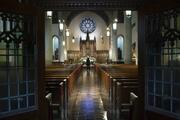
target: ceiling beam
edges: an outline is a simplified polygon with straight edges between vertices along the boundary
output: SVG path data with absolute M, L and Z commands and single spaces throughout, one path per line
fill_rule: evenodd
M 83 10 L 113 10 L 117 9 L 118 10 L 127 10 L 125 9 L 137 10 L 138 8 L 142 3 L 143 2 L 137 2 L 137 1 L 137 0 L 118 0 L 119 1 L 113 0 L 94 0 L 90 1 L 80 0 L 48 0 L 40 0 L 38 4 L 41 7 L 45 10 Z M 143 0 L 138 0 L 138 1 L 141 1 Z

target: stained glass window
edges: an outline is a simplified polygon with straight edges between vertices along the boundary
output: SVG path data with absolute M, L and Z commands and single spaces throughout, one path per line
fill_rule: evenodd
M 86 32 L 90 33 L 94 32 L 96 28 L 96 24 L 94 20 L 92 19 L 94 18 L 89 17 L 86 17 L 82 18 L 82 20 L 80 24 L 80 30 L 85 33 L 88 33 Z

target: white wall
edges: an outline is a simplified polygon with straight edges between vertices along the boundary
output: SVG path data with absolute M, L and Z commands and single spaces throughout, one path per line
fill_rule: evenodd
M 123 36 L 124 40 L 123 45 L 123 49 L 122 58 L 124 59 L 125 43 L 126 38 L 125 34 L 126 30 L 126 28 L 124 23 L 118 23 L 118 27 L 117 31 L 116 42 L 119 36 Z
M 59 37 L 57 38 L 60 38 L 59 33 L 58 24 L 52 24 L 52 20 L 48 18 L 46 18 L 45 21 L 45 59 L 46 65 L 50 64 L 52 63 L 53 55 L 53 36 L 55 35 Z
M 135 25 L 132 29 L 132 43 L 136 43 L 136 49 L 135 47 L 136 52 L 135 50 L 136 56 L 136 64 L 138 64 L 138 15 L 137 11 L 133 11 L 132 14 L 132 24 L 136 24 Z
M 52 61 L 52 48 L 51 35 L 51 30 L 52 32 L 51 27 L 51 23 L 52 25 L 51 20 L 52 19 L 46 19 L 45 22 L 45 62 L 46 64 L 50 64 Z
M 65 31 L 60 35 L 58 27 L 58 24 L 52 24 L 51 19 L 47 19 L 46 17 L 45 24 L 45 50 L 46 56 L 45 54 L 46 60 L 46 64 L 50 64 L 52 61 L 52 51 L 53 53 L 52 46 L 52 37 L 53 35 L 57 35 L 60 39 L 60 47 L 61 45 L 60 52 L 60 61 L 64 61 L 66 58 L 66 56 L 64 54 L 64 50 L 79 50 L 79 45 L 80 37 L 84 38 L 85 39 L 86 38 L 86 34 L 82 32 L 81 31 L 79 25 L 80 27 L 80 24 L 82 17 L 91 17 L 95 20 L 96 24 L 96 30 L 92 33 L 90 34 L 90 38 L 91 36 L 93 40 L 95 35 L 96 39 L 96 49 L 99 50 L 110 50 L 109 54 L 110 52 L 109 58 L 116 62 L 117 58 L 117 40 L 118 36 L 122 35 L 124 38 L 124 42 L 125 44 L 126 38 L 126 27 L 125 25 L 126 21 L 123 22 L 125 23 L 118 23 L 117 27 L 117 31 L 114 32 L 112 29 L 112 24 L 115 17 L 116 19 L 116 11 L 111 11 L 107 12 L 110 19 L 110 24 L 111 25 L 107 26 L 104 20 L 99 16 L 93 12 L 87 11 L 79 14 L 73 19 L 72 20 L 70 24 L 67 28 L 69 29 L 70 35 L 71 36 L 67 37 L 65 35 Z M 136 55 L 138 58 L 138 44 L 137 39 L 138 41 L 138 36 L 137 32 L 138 32 L 137 12 L 133 10 L 131 20 L 132 24 L 135 23 L 135 25 L 132 29 L 132 43 L 136 42 Z M 111 36 L 110 35 L 111 43 L 111 47 L 109 44 L 109 39 L 106 35 L 106 28 L 108 27 L 110 28 Z M 66 45 L 64 48 L 62 45 L 62 41 L 64 40 L 66 41 Z M 75 43 L 72 43 L 72 39 L 74 35 L 75 39 Z M 101 36 L 103 36 L 104 43 L 102 40 L 101 40 Z M 125 46 L 126 45 L 124 45 L 124 49 L 126 49 Z

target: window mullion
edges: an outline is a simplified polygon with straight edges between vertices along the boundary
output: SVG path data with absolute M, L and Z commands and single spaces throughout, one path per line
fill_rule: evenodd
M 24 49 L 25 53 L 24 54 L 25 60 L 25 64 L 24 68 L 26 76 L 26 93 L 27 97 L 26 95 L 27 100 L 26 98 L 27 105 L 26 103 L 27 107 L 29 107 L 29 102 L 28 95 L 29 97 L 28 93 L 29 93 L 28 87 L 28 83 L 29 79 L 27 78 L 29 78 L 28 69 L 28 61 L 29 63 L 28 54 L 28 46 L 26 45 L 24 45 Z
M 152 111 L 157 112 L 171 116 L 175 118 L 179 118 L 180 117 L 179 113 L 180 107 L 180 96 L 178 92 L 178 90 L 180 87 L 179 77 L 180 69 L 180 62 L 179 58 L 180 54 L 179 42 L 180 40 L 179 38 L 180 34 L 178 30 L 177 24 L 179 24 L 178 19 L 180 16 L 179 11 L 173 10 L 169 10 L 162 13 L 158 13 L 153 16 L 149 15 L 147 15 L 147 23 L 148 23 L 154 20 L 157 21 L 153 25 L 149 24 L 146 25 L 146 33 L 150 33 L 146 35 L 147 41 L 147 46 L 149 46 L 146 53 L 149 59 L 145 61 L 148 62 L 150 61 L 148 60 L 152 60 L 154 64 L 149 64 L 149 65 L 146 70 L 151 72 L 151 73 L 146 74 L 146 87 L 148 87 L 152 89 L 152 82 L 154 86 L 154 94 L 153 92 L 154 98 L 154 104 L 148 103 L 148 100 L 152 100 L 152 96 L 148 96 L 151 92 L 146 89 L 147 98 L 146 103 L 148 107 L 147 109 Z M 151 55 L 151 50 L 155 49 L 157 50 L 153 51 L 153 55 Z M 151 28 L 155 30 L 155 32 L 150 30 L 149 28 Z M 167 16 L 162 19 L 163 15 Z M 158 50 L 161 49 L 161 51 Z M 159 28 L 161 29 L 156 29 Z M 157 37 L 152 37 L 155 36 Z M 148 75 L 150 74 L 151 76 Z M 165 114 L 168 113 L 170 114 Z
M 171 100 L 171 112 L 173 112 L 173 71 L 171 67 L 170 71 L 171 77 L 171 81 L 170 79 L 171 83 L 170 82 L 171 85 L 171 98 L 170 96 Z
M 19 92 L 20 88 L 19 90 L 20 86 L 19 87 L 20 83 L 19 77 L 20 79 L 19 74 L 19 63 L 18 65 L 19 60 L 18 57 L 19 59 L 18 52 L 18 44 L 15 44 L 15 61 L 16 59 L 15 64 L 16 62 L 15 66 L 16 70 L 17 84 L 17 96 L 20 96 L 20 90 Z M 20 98 L 16 99 L 18 100 L 18 110 L 20 107 Z
M 7 73 L 6 71 L 7 76 L 6 79 L 7 77 L 8 91 L 8 108 L 9 106 L 8 111 L 12 110 L 11 109 L 11 105 L 10 98 L 10 80 L 9 76 L 10 78 L 9 71 L 9 46 L 10 48 L 9 43 L 6 43 L 6 61 Z M 5 21 L 5 23 L 6 23 L 6 22 Z

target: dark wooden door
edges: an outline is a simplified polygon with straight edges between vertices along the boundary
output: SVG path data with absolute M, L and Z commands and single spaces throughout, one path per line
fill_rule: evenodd
M 47 120 L 47 111 L 45 99 L 45 92 L 43 79 L 44 69 L 44 24 L 44 13 L 37 8 L 27 4 L 28 3 L 22 3 L 16 2 L 19 0 L 1 0 L 0 3 L 0 80 L 0 119 L 5 120 Z
M 180 14 L 179 8 L 180 3 L 176 0 L 172 1 L 167 0 L 163 1 L 157 1 L 153 3 L 148 3 L 139 10 L 139 29 L 138 33 L 139 37 L 139 69 L 141 84 L 140 92 L 141 94 L 140 98 L 141 112 L 144 119 L 151 120 L 173 120 L 180 119 L 179 113 L 180 107 L 180 101 L 178 92 L 178 88 L 180 88 L 179 83 L 179 79 L 178 75 L 180 72 L 180 61 L 178 57 L 180 54 L 179 50 L 180 46 L 180 18 L 179 20 Z

